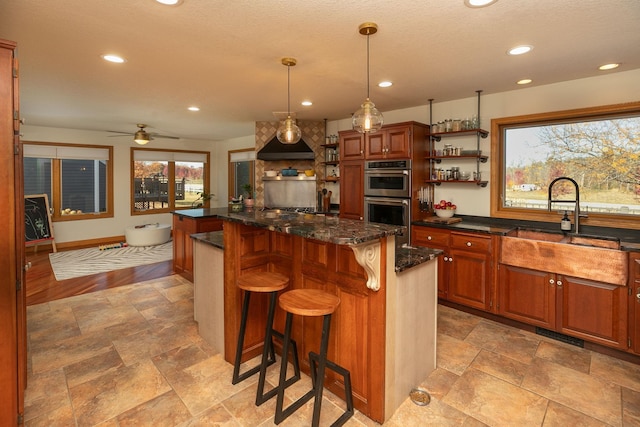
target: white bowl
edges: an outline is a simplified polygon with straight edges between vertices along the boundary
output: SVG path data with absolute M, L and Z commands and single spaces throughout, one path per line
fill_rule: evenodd
M 435 212 L 438 217 L 443 218 L 449 218 L 453 217 L 455 213 L 455 209 L 435 209 Z
M 277 171 L 273 170 L 266 170 L 265 172 L 265 176 L 269 177 L 273 177 L 277 176 Z

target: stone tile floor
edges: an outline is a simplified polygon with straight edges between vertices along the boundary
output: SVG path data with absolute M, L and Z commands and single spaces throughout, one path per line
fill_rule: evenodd
M 256 408 L 254 404 L 257 377 L 231 386 L 232 366 L 200 338 L 193 317 L 193 286 L 176 275 L 160 279 L 83 295 L 28 307 L 29 371 L 25 402 L 25 426 L 273 426 L 275 398 Z M 418 406 L 407 399 L 385 425 L 398 426 L 640 426 L 640 366 L 568 345 L 486 320 L 439 305 L 437 368 L 421 385 L 432 394 L 429 406 Z M 340 414 L 343 402 L 325 390 L 321 424 L 327 425 Z M 311 403 L 280 424 L 284 426 L 310 425 Z M 378 424 L 357 412 L 346 425 L 353 426 L 374 426 Z M 300 395 L 311 385 L 307 376 L 289 389 L 292 397 Z M 273 384 L 278 373 L 274 369 L 268 380 Z

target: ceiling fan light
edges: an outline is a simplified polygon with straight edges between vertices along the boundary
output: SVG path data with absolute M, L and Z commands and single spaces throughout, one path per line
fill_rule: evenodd
M 137 144 L 142 145 L 143 145 L 147 144 L 150 140 L 148 133 L 142 130 L 138 130 L 135 134 L 134 136 L 134 140 Z
M 296 124 L 295 120 L 288 116 L 281 124 L 277 131 L 277 138 L 281 143 L 286 144 L 294 144 L 298 142 L 301 138 L 301 132 L 300 128 Z
M 360 133 L 374 133 L 381 129 L 384 122 L 383 116 L 375 106 L 376 105 L 367 98 L 362 104 L 360 109 L 355 112 L 352 117 L 352 123 L 353 129 Z

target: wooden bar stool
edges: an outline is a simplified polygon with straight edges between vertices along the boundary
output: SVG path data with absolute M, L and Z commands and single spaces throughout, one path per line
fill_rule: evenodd
M 270 272 L 253 272 L 241 276 L 238 280 L 238 287 L 244 291 L 244 296 L 241 319 L 233 371 L 232 384 L 236 384 L 260 371 L 260 373 L 256 398 L 256 405 L 260 405 L 278 393 L 278 387 L 274 388 L 266 393 L 264 391 L 267 367 L 276 362 L 273 340 L 273 335 L 284 341 L 283 334 L 273 329 L 273 323 L 278 292 L 288 287 L 289 279 L 282 274 Z M 244 344 L 246 326 L 249 309 L 250 297 L 252 292 L 261 293 L 270 293 L 270 298 L 261 363 L 241 374 L 240 370 L 242 351 Z M 294 376 L 284 382 L 284 388 L 300 380 L 300 372 L 296 346 L 294 341 L 291 346 L 293 353 Z M 285 379 L 287 365 L 283 364 L 285 371 Z
M 340 299 L 336 296 L 324 291 L 311 289 L 295 289 L 282 294 L 279 299 L 279 306 L 287 312 L 282 353 L 282 364 L 277 391 L 277 398 L 275 418 L 275 424 L 279 424 L 313 397 L 314 401 L 314 408 L 312 422 L 312 427 L 317 427 L 319 423 L 324 385 L 325 370 L 329 368 L 344 377 L 345 390 L 346 410 L 331 426 L 342 426 L 354 413 L 351 383 L 349 371 L 331 361 L 327 360 L 331 316 L 340 304 Z M 302 316 L 323 316 L 323 325 L 320 350 L 319 354 L 313 352 L 309 353 L 311 368 L 312 388 L 303 396 L 283 410 L 285 387 L 286 389 L 286 371 L 288 350 L 291 340 L 292 319 L 294 314 Z

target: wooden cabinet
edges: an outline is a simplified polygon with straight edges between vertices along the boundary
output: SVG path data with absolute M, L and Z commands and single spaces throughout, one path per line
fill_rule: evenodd
M 194 278 L 193 273 L 193 242 L 189 235 L 197 233 L 222 230 L 222 220 L 214 217 L 204 217 L 198 218 L 181 215 L 178 213 L 173 215 L 173 268 L 174 272 L 193 282 Z
M 444 229 L 432 228 L 420 226 L 412 226 L 411 235 L 411 245 L 427 247 L 443 250 L 443 254 L 437 258 L 438 268 L 438 298 L 447 299 L 448 293 L 449 271 L 448 267 L 449 253 L 450 232 Z
M 629 302 L 630 320 L 629 324 L 631 344 L 630 345 L 632 351 L 636 353 L 640 354 L 640 252 L 630 252 L 629 269 Z
M 626 287 L 567 276 L 563 275 L 500 264 L 499 268 L 498 305 L 498 314 L 523 322 L 603 345 L 620 349 L 627 349 L 627 291 Z
M 363 220 L 364 216 L 364 163 L 361 161 L 343 161 L 340 165 L 341 188 L 340 189 L 340 217 L 350 219 Z
M 0 39 L 0 162 L 3 166 L 0 174 L 3 184 L 0 188 L 0 198 L 3 208 L 3 218 L 0 224 L 0 248 L 3 255 L 0 259 L 0 270 L 4 273 L 0 285 L 0 358 L 2 362 L 0 372 L 0 426 L 15 426 L 23 423 L 19 420 L 24 411 L 24 391 L 26 387 L 27 364 L 26 359 L 26 299 L 24 233 L 23 160 L 20 139 L 19 119 L 18 64 L 14 56 L 16 43 Z
M 339 131 L 340 159 L 340 217 L 354 219 L 364 219 L 364 165 L 366 160 L 397 159 L 406 159 L 412 161 L 411 174 L 411 179 L 413 191 L 412 198 L 412 220 L 418 220 L 424 213 L 420 211 L 417 199 L 418 190 L 427 177 L 427 167 L 425 163 L 425 157 L 427 153 L 429 134 L 429 126 L 416 122 L 405 122 L 384 126 L 379 132 L 364 135 L 353 131 Z
M 459 303 L 478 309 L 487 311 L 491 310 L 491 292 L 493 280 L 492 253 L 492 237 L 488 235 L 452 232 L 449 254 L 449 284 L 447 300 Z
M 353 131 L 339 132 L 340 157 L 340 161 L 359 160 L 364 160 L 365 144 L 365 135 Z
M 382 129 L 382 130 L 374 134 L 368 135 L 365 145 L 365 158 L 373 160 L 380 159 L 401 159 L 411 157 L 411 128 L 405 125 L 401 125 Z
M 412 245 L 430 247 L 443 250 L 444 254 L 438 259 L 438 296 L 444 299 L 489 312 L 492 308 L 493 270 L 493 262 L 492 249 L 495 245 L 492 236 L 472 233 L 453 232 L 441 228 L 417 226 L 412 226 Z

